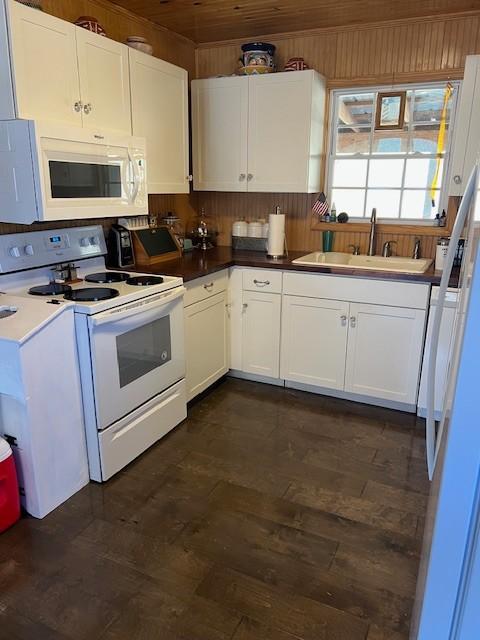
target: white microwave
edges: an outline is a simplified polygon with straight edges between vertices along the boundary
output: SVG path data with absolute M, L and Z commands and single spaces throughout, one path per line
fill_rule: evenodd
M 0 221 L 27 224 L 37 221 L 46 221 L 144 215 L 148 213 L 145 138 L 119 135 L 28 120 L 0 121 Z

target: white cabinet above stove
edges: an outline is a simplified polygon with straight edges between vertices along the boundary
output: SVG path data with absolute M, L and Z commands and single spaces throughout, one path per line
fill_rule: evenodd
M 0 119 L 17 118 L 47 120 L 63 124 L 127 134 L 131 133 L 130 89 L 127 46 L 113 40 L 88 31 L 51 15 L 31 8 L 13 0 L 7 0 L 0 4 L 0 34 L 1 47 L 0 56 Z

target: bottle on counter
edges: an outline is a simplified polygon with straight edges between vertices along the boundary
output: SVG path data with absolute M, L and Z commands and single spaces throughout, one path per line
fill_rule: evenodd
M 441 227 L 445 227 L 447 219 L 446 218 L 446 212 L 444 208 L 439 219 L 439 226 Z
M 330 222 L 336 222 L 337 218 L 337 213 L 335 203 L 332 203 L 332 205 L 330 213 Z
M 434 226 L 440 226 L 440 215 L 437 213 L 435 216 L 435 217 L 433 222 Z

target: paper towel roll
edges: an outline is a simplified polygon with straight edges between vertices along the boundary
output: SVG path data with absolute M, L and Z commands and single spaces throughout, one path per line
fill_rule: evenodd
M 269 217 L 269 223 L 267 247 L 267 252 L 269 256 L 283 256 L 285 253 L 285 214 L 271 214 Z

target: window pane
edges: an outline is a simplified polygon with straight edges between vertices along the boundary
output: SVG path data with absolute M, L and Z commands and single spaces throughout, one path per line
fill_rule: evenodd
M 350 159 L 348 160 L 335 160 L 333 171 L 333 179 L 332 183 L 334 187 L 364 187 L 366 183 L 367 160 Z
M 369 187 L 401 187 L 403 171 L 404 160 L 400 159 L 377 159 L 370 161 L 368 184 Z
M 349 216 L 356 217 L 362 217 L 364 214 L 364 209 L 365 189 L 332 189 L 332 204 L 335 203 L 337 214 L 341 212 L 347 212 Z
M 404 186 L 408 188 L 420 188 L 427 189 L 431 187 L 431 184 L 435 174 L 437 165 L 437 159 L 431 158 L 429 159 L 407 159 L 406 164 L 405 181 Z M 441 187 L 443 168 L 443 158 L 440 162 L 440 168 L 436 187 Z
M 337 144 L 336 148 L 337 154 L 369 153 L 370 139 L 370 128 L 354 128 L 339 127 L 337 134 Z
M 433 89 L 417 90 L 415 92 L 414 106 L 413 113 L 413 122 L 440 122 L 445 92 L 445 88 L 431 88 Z M 447 112 L 447 122 L 449 119 L 450 111 L 452 100 L 451 98 L 448 103 Z
M 436 190 L 435 202 L 436 206 L 432 208 L 431 194 L 429 190 L 405 190 L 403 194 L 401 217 L 405 219 L 433 219 L 438 212 L 438 205 L 440 197 L 440 192 Z
M 394 153 L 396 154 L 408 152 L 408 144 L 409 136 L 407 128 L 403 130 L 379 131 L 375 131 L 373 137 L 373 153 L 380 153 L 389 154 Z
M 399 213 L 400 196 L 401 190 L 383 190 L 369 189 L 367 193 L 367 197 L 366 212 L 368 217 L 373 207 L 377 208 L 377 216 L 381 218 L 397 218 Z
M 370 125 L 372 122 L 372 117 L 374 106 L 374 93 L 356 94 L 340 96 L 338 104 L 338 125 Z
M 412 134 L 411 149 L 413 152 L 428 153 L 437 153 L 437 145 L 439 129 L 439 125 L 423 125 L 414 127 Z M 448 136 L 448 127 L 447 132 L 446 139 Z M 447 144 L 447 138 L 444 143 Z

